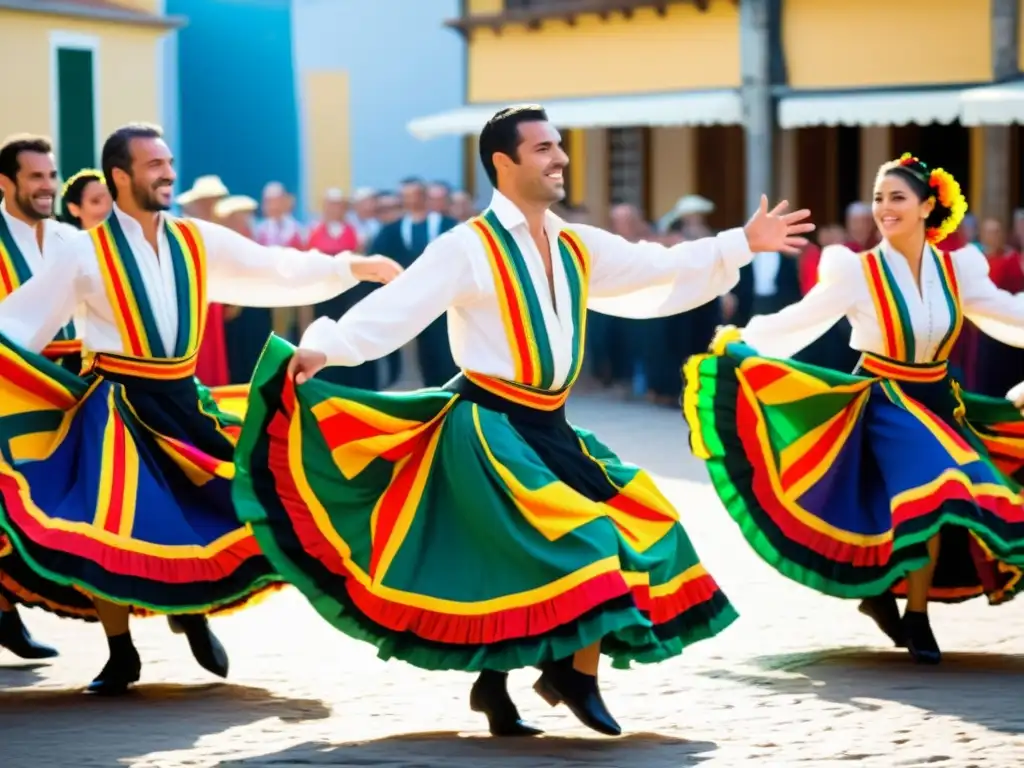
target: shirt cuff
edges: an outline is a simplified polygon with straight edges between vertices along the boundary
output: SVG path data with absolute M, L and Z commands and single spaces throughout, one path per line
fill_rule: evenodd
M 301 338 L 299 348 L 323 353 L 326 357 L 328 365 L 337 366 L 353 365 L 354 364 L 345 360 L 343 355 L 339 354 L 341 346 L 338 342 L 339 329 L 336 321 L 328 317 L 319 317 L 308 326 Z
M 726 267 L 738 269 L 747 265 L 753 260 L 754 255 L 751 251 L 743 228 L 733 228 L 719 233 L 716 237 L 716 242 Z
M 361 281 L 352 273 L 352 266 L 354 259 L 364 257 L 349 253 L 343 253 L 334 258 L 335 268 L 338 276 L 343 286 L 343 291 L 348 290 L 356 285 Z

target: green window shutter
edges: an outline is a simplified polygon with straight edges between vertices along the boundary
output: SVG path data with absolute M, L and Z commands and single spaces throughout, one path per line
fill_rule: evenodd
M 57 141 L 59 153 L 58 164 L 61 177 L 66 178 L 84 168 L 95 167 L 96 162 L 95 153 L 96 142 L 95 129 L 96 105 L 94 101 L 94 59 L 92 51 L 72 48 L 60 48 L 57 53 L 58 130 Z

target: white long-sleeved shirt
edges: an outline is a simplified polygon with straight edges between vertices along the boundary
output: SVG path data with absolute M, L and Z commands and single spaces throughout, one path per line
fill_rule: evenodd
M 125 353 L 115 313 L 107 296 L 90 233 L 78 232 L 57 245 L 53 259 L 48 257 L 43 268 L 0 304 L 0 332 L 27 349 L 39 352 L 82 305 L 76 324 L 85 348 L 94 352 Z M 347 253 L 332 257 L 318 252 L 266 247 L 217 224 L 193 219 L 206 249 L 209 301 L 243 306 L 300 306 L 324 301 L 357 284 L 350 265 L 362 256 Z M 164 348 L 173 349 L 177 333 L 178 309 L 172 259 L 163 221 L 158 229 L 159 254 L 146 242 L 141 225 L 114 205 L 114 211 L 138 264 Z
M 502 309 L 487 254 L 477 233 L 468 224 L 460 224 L 434 241 L 403 275 L 358 303 L 339 321 L 321 317 L 307 329 L 300 346 L 325 353 L 331 365 L 352 366 L 387 355 L 414 338 L 435 319 L 446 311 L 453 360 L 463 369 L 508 380 L 515 379 L 515 365 L 502 319 Z M 731 290 L 739 280 L 739 269 L 753 259 L 743 229 L 728 230 L 714 237 L 668 247 L 648 242 L 633 243 L 596 227 L 567 224 L 549 211 L 545 226 L 551 254 L 558 254 L 558 234 L 565 228 L 574 231 L 590 253 L 588 308 L 602 313 L 631 318 L 650 318 L 676 314 L 701 305 Z M 552 349 L 554 373 L 551 387 L 557 389 L 564 385 L 572 363 L 575 322 L 571 310 L 570 290 L 561 260 L 552 257 L 554 303 L 542 257 L 529 232 L 525 216 L 507 197 L 495 192 L 490 208 L 514 239 L 526 263 Z
M 14 217 L 8 212 L 6 200 L 0 203 L 0 213 L 13 239 L 33 274 L 42 270 L 47 256 L 55 252 L 63 242 L 78 235 L 79 231 L 76 227 L 53 219 L 46 219 L 39 223 L 43 230 L 42 247 L 40 247 L 36 229 L 20 219 Z
M 860 255 L 843 246 L 829 246 L 823 250 L 819 268 L 819 282 L 801 301 L 771 315 L 755 316 L 741 332 L 742 339 L 762 355 L 781 358 L 790 357 L 817 339 L 845 315 L 852 325 L 850 346 L 858 351 L 886 355 L 884 334 L 871 293 Z M 988 275 L 988 261 L 973 244 L 952 254 L 963 313 L 985 333 L 1011 346 L 1024 347 L 1024 294 L 1011 294 L 996 287 Z M 923 255 L 919 289 L 906 259 L 883 240 L 882 254 L 906 302 L 915 341 L 915 360 L 904 362 L 930 363 L 952 324 L 940 273 L 927 247 Z

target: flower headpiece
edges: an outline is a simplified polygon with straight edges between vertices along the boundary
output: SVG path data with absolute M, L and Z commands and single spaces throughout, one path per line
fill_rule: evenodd
M 928 242 L 934 244 L 942 241 L 958 228 L 968 210 L 967 200 L 962 193 L 960 185 L 951 174 L 941 168 L 931 169 L 922 161 L 909 153 L 904 153 L 899 159 L 886 164 L 883 168 L 883 172 L 899 168 L 915 177 L 931 190 L 933 198 L 936 202 L 937 213 L 945 215 L 937 225 L 926 228 L 926 238 Z
M 84 177 L 88 177 L 93 178 L 103 184 L 105 184 L 105 178 L 101 171 L 96 169 L 87 168 L 79 171 L 66 180 L 61 191 L 61 196 L 65 197 L 69 189 L 75 182 Z

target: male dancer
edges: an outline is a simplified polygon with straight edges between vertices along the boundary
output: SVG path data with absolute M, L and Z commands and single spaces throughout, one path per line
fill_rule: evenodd
M 0 147 L 0 188 L 3 198 L 0 208 L 0 302 L 43 267 L 44 256 L 51 254 L 60 242 L 78 233 L 77 228 L 53 219 L 58 184 L 56 167 L 51 142 L 42 136 L 22 134 L 7 138 Z M 30 603 L 41 601 L 23 583 L 17 597 L 4 589 L 3 584 L 14 584 L 0 572 L 0 644 L 21 658 L 38 659 L 56 657 L 59 651 L 35 641 L 25 627 L 12 601 L 18 598 Z M 76 371 L 80 365 L 80 343 L 77 339 L 73 323 L 61 329 L 43 354 L 63 361 L 66 366 Z M 0 570 L 4 565 L 16 572 L 21 572 L 25 565 L 14 554 L 0 561 Z M 4 549 L 0 532 L 0 552 Z
M 205 615 L 239 607 L 279 583 L 246 527 L 239 525 L 230 498 L 234 439 L 226 427 L 231 420 L 203 403 L 193 375 L 208 301 L 269 306 L 310 304 L 327 299 L 362 280 L 388 282 L 401 268 L 389 259 L 264 247 L 214 223 L 167 217 L 175 177 L 174 159 L 158 127 L 132 124 L 116 130 L 104 143 L 101 167 L 116 205 L 105 224 L 69 239 L 54 260 L 0 305 L 0 369 L 13 375 L 0 380 L 0 418 L 32 412 L 52 417 L 48 423 L 37 422 L 32 434 L 15 433 L 0 421 L 0 437 L 11 440 L 10 456 L 0 458 L 0 530 L 38 576 L 90 595 L 108 638 L 111 658 L 88 690 L 101 694 L 120 694 L 139 679 L 141 663 L 129 632 L 129 611 L 174 615 L 200 665 L 219 676 L 227 675 L 228 657 L 209 629 Z M 70 375 L 21 348 L 40 351 L 80 306 L 84 346 L 89 352 L 88 379 Z
M 608 735 L 622 732 L 601 699 L 596 677 L 601 652 L 618 665 L 665 660 L 730 625 L 736 613 L 697 559 L 676 512 L 641 469 L 624 464 L 593 436 L 566 423 L 563 404 L 582 364 L 587 307 L 624 316 L 653 317 L 690 310 L 730 290 L 755 251 L 792 251 L 805 243 L 807 210 L 784 215 L 785 202 L 769 212 L 766 199 L 744 228 L 669 248 L 653 243 L 632 243 L 592 226 L 566 224 L 548 210 L 564 196 L 563 173 L 569 161 L 557 132 L 538 105 L 503 109 L 489 121 L 480 136 L 481 161 L 497 191 L 486 214 L 439 237 L 399 279 L 363 300 L 338 322 L 322 317 L 308 329 L 297 353 L 273 338 L 254 377 L 237 459 L 236 504 L 280 574 L 304 592 L 324 618 L 342 631 L 374 644 L 383 658 L 395 657 L 426 669 L 482 670 L 469 699 L 472 708 L 485 714 L 494 735 L 532 735 L 539 732 L 522 722 L 505 686 L 507 670 L 540 666 L 536 690 L 551 706 L 562 702 L 587 726 Z M 398 348 L 447 310 L 453 353 L 464 373 L 445 388 L 384 396 L 307 380 L 327 364 L 355 366 Z

